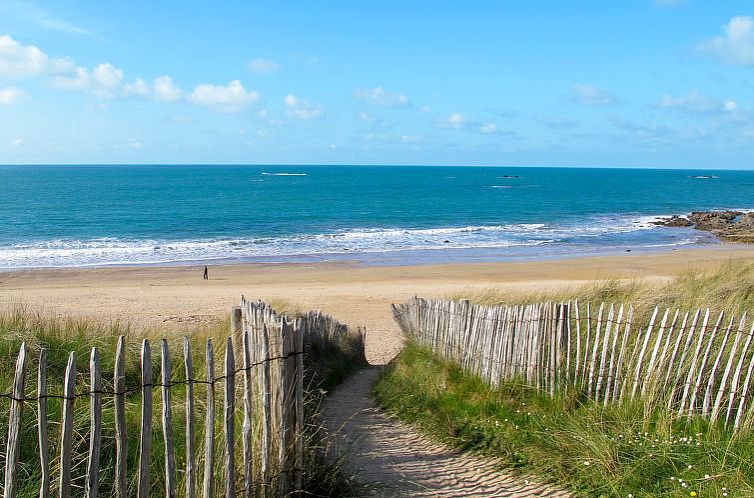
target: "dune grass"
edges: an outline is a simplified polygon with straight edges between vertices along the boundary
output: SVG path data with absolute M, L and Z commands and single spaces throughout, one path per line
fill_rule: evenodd
M 545 477 L 585 496 L 650 496 L 654 497 L 687 496 L 754 496 L 754 435 L 748 429 L 735 434 L 719 425 L 711 424 L 700 418 L 678 419 L 660 404 L 641 400 L 630 401 L 605 407 L 588 400 L 584 393 L 574 390 L 567 395 L 550 398 L 520 383 L 508 382 L 494 388 L 416 345 L 410 344 L 382 375 L 375 389 L 378 400 L 389 411 L 441 440 L 465 450 L 476 451 L 500 459 L 502 466 Z M 754 263 L 727 263 L 704 273 L 685 273 L 660 284 L 640 281 L 615 279 L 548 292 L 510 295 L 495 289 L 451 296 L 486 305 L 503 305 L 577 299 L 581 302 L 631 303 L 636 309 L 636 323 L 646 323 L 655 305 L 686 310 L 709 307 L 739 316 L 745 312 L 754 313 Z
M 89 380 L 89 354 L 92 347 L 99 347 L 104 389 L 111 390 L 115 348 L 119 335 L 125 336 L 127 347 L 125 381 L 127 389 L 140 386 L 139 350 L 142 338 L 149 338 L 152 346 L 153 376 L 156 382 L 160 377 L 159 352 L 161 332 L 121 322 L 107 322 L 86 318 L 61 318 L 17 304 L 0 310 L 0 392 L 10 392 L 16 358 L 21 342 L 26 341 L 28 348 L 26 390 L 27 396 L 36 396 L 36 369 L 40 348 L 46 348 L 48 357 L 48 392 L 60 395 L 69 351 L 75 351 L 78 365 L 77 392 L 86 392 Z M 324 355 L 313 351 L 312 361 L 305 361 L 307 377 L 307 416 L 305 489 L 315 495 L 348 496 L 354 485 L 338 463 L 328 463 L 321 457 L 325 449 L 317 417 L 325 386 L 333 386 L 359 365 L 353 365 L 348 350 L 335 346 Z M 18 497 L 37 496 L 41 473 L 38 452 L 36 416 L 37 402 L 27 402 L 24 408 L 19 471 L 21 477 Z M 76 400 L 74 407 L 73 484 L 75 492 L 83 490 L 89 434 L 89 399 L 85 396 Z M 113 496 L 115 454 L 114 431 L 114 404 L 111 396 L 104 396 L 100 483 L 101 496 Z M 209 328 L 199 328 L 190 334 L 195 375 L 203 379 L 205 370 L 204 351 L 206 340 L 211 337 L 215 346 L 216 375 L 221 375 L 221 362 L 230 325 L 226 322 Z M 153 444 L 151 455 L 151 495 L 164 495 L 164 450 L 161 432 L 160 412 L 161 396 L 159 389 L 154 389 Z M 135 491 L 135 477 L 138 459 L 141 395 L 137 392 L 126 397 L 129 490 Z M 184 387 L 176 384 L 171 390 L 178 475 L 178 495 L 184 496 L 185 438 Z M 61 401 L 51 397 L 48 401 L 50 454 L 53 476 L 57 475 L 60 431 Z M 197 407 L 197 462 L 201 480 L 206 386 L 198 383 L 194 388 Z M 169 341 L 174 380 L 183 380 L 182 337 L 170 337 Z M 9 400 L 0 401 L 0 434 L 7 434 Z M 216 441 L 216 476 L 223 476 L 222 440 Z M 237 404 L 237 432 L 241 429 L 242 413 L 240 400 Z M 214 432 L 221 438 L 222 430 L 219 411 Z M 222 494 L 222 479 L 216 479 L 216 496 Z M 221 385 L 216 392 L 216 403 L 222 403 Z M 239 458 L 239 476 L 243 464 Z M 325 362 L 331 365 L 326 369 L 322 367 Z
M 689 311 L 707 307 L 739 316 L 745 312 L 754 313 L 754 263 L 730 261 L 705 271 L 688 271 L 671 278 L 665 284 L 639 279 L 623 279 L 615 278 L 539 292 L 514 293 L 494 288 L 477 291 L 455 293 L 447 297 L 452 300 L 467 299 L 476 304 L 495 306 L 536 303 L 548 301 L 565 302 L 577 299 L 580 303 L 623 303 L 633 305 L 636 311 L 636 323 L 645 323 L 654 306 Z

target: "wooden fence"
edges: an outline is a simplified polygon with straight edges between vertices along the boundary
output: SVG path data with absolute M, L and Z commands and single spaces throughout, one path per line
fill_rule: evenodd
M 735 428 L 752 427 L 754 420 L 752 375 L 754 368 L 754 348 L 750 348 L 754 334 L 754 324 L 747 326 L 745 313 L 740 319 L 700 309 L 693 313 L 655 308 L 647 323 L 634 323 L 634 308 L 629 306 L 609 304 L 549 303 L 499 307 L 473 305 L 467 301 L 449 301 L 415 298 L 405 304 L 393 307 L 394 317 L 405 333 L 414 341 L 495 385 L 507 380 L 519 380 L 552 396 L 560 395 L 571 389 L 580 389 L 591 399 L 604 404 L 640 397 L 653 405 L 662 405 L 681 416 L 699 415 Z
M 190 340 L 185 336 L 182 341 L 183 375 L 174 375 L 168 340 L 160 340 L 160 376 L 154 376 L 151 343 L 146 339 L 140 344 L 140 385 L 126 387 L 127 344 L 122 335 L 117 342 L 112 383 L 105 381 L 100 364 L 100 350 L 92 347 L 89 359 L 89 380 L 77 391 L 77 359 L 74 353 L 68 354 L 63 393 L 48 393 L 47 350 L 38 350 L 37 388 L 34 394 L 26 392 L 30 353 L 25 342 L 20 345 L 12 391 L 0 396 L 10 401 L 3 494 L 4 498 L 15 498 L 19 492 L 21 432 L 30 421 L 23 417 L 25 405 L 35 405 L 40 473 L 37 496 L 48 498 L 54 485 L 60 498 L 76 496 L 98 497 L 100 491 L 100 464 L 103 441 L 103 401 L 112 401 L 114 431 L 107 429 L 114 439 L 115 454 L 113 495 L 122 498 L 135 495 L 140 498 L 159 495 L 213 498 L 218 487 L 226 498 L 236 497 L 301 495 L 303 488 L 304 456 L 304 352 L 313 341 L 326 342 L 354 333 L 363 347 L 363 332 L 353 332 L 330 317 L 315 312 L 293 320 L 278 315 L 265 303 L 242 300 L 241 306 L 232 308 L 231 337 L 227 337 L 222 363 L 222 375 L 216 376 L 214 345 L 207 339 L 204 357 L 206 372 L 203 377 L 195 374 Z M 164 490 L 157 490 L 149 484 L 155 470 L 150 468 L 153 439 L 153 390 L 161 392 L 160 420 L 162 431 Z M 140 418 L 138 442 L 138 462 L 133 475 L 128 476 L 127 400 L 139 396 Z M 82 433 L 88 434 L 88 453 L 85 460 L 85 477 L 83 489 L 72 486 L 80 467 L 74 464 L 74 439 Z M 50 400 L 60 401 L 61 409 L 57 458 L 50 454 L 50 431 L 48 404 Z M 89 428 L 74 427 L 74 405 L 89 401 Z M 198 404 L 204 410 L 204 444 L 199 448 L 197 428 L 201 421 Z M 185 410 L 180 420 L 183 434 L 174 429 L 174 409 Z M 176 455 L 176 439 L 185 436 L 185 455 Z M 170 398 L 175 389 L 180 389 L 182 400 L 179 407 Z M 204 404 L 195 392 L 195 386 L 205 386 Z M 216 434 L 218 407 L 222 435 Z M 222 391 L 222 403 L 219 407 L 216 398 L 218 388 Z M 240 410 L 243 416 L 239 434 L 237 426 Z M 177 469 L 177 460 L 183 460 L 183 469 Z M 179 490 L 178 473 L 183 484 Z M 236 406 L 239 397 L 243 408 Z

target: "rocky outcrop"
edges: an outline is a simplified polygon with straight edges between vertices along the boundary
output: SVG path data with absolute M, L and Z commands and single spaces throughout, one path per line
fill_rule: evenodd
M 696 229 L 708 231 L 723 230 L 730 226 L 738 216 L 739 216 L 743 213 L 735 211 L 704 211 L 702 212 L 692 212 L 688 217 Z
M 676 215 L 674 215 L 669 218 L 656 220 L 651 222 L 653 224 L 662 226 L 673 227 L 686 227 L 693 226 L 693 222 L 686 218 Z
M 697 211 L 685 217 L 675 215 L 668 218 L 660 219 L 652 222 L 657 225 L 671 227 L 692 227 L 696 229 L 711 232 L 723 241 L 743 243 L 754 243 L 754 213 L 744 213 L 737 211 Z

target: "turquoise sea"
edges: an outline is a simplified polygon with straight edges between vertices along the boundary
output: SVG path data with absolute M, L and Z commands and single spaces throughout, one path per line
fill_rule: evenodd
M 0 166 L 0 269 L 141 264 L 192 264 L 202 262 L 287 262 L 349 259 L 368 264 L 397 264 L 530 259 L 637 251 L 655 251 L 717 242 L 707 234 L 684 228 L 659 228 L 649 223 L 658 216 L 721 208 L 745 209 L 754 207 L 754 172 L 734 171 L 483 167 L 247 166 L 18 166 Z

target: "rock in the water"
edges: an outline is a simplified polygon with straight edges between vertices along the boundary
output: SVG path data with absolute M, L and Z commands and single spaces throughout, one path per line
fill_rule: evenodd
M 724 229 L 733 223 L 733 220 L 742 214 L 741 212 L 733 211 L 706 211 L 704 212 L 693 212 L 688 216 L 689 220 L 693 222 L 695 227 L 700 230 L 704 230 L 711 231 Z
M 689 219 L 676 215 L 674 215 L 669 218 L 660 219 L 650 223 L 661 226 L 674 227 L 686 227 L 694 225 Z
M 711 232 L 721 240 L 728 242 L 745 243 L 754 243 L 754 213 L 744 213 L 737 211 L 700 211 L 693 212 L 686 218 L 675 215 L 668 218 L 658 220 L 652 223 L 660 226 L 677 227 L 683 227 L 692 226 L 696 229 Z

